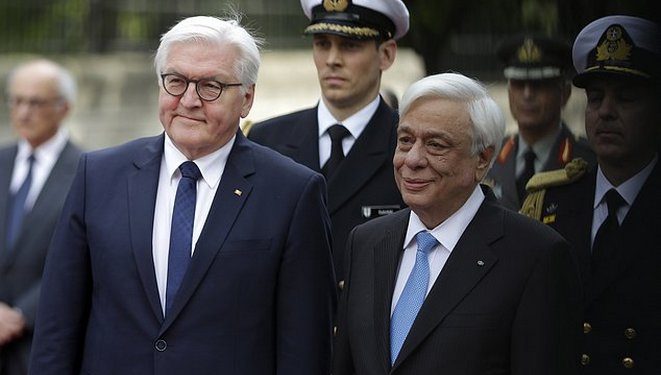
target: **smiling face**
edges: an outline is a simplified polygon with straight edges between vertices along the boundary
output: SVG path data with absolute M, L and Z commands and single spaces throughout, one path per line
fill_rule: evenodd
M 586 85 L 587 104 L 585 118 L 586 133 L 590 144 L 602 166 L 630 170 L 628 174 L 632 175 L 646 165 L 654 155 L 659 137 L 659 124 L 661 124 L 661 110 L 659 106 L 658 90 L 654 90 L 650 85 L 637 80 L 618 77 L 608 77 L 598 79 L 594 79 Z
M 254 96 L 254 84 L 247 87 L 226 87 L 218 99 L 211 101 L 202 101 L 197 94 L 194 83 L 190 83 L 184 94 L 178 97 L 170 95 L 161 86 L 159 93 L 159 118 L 166 132 L 178 149 L 191 160 L 210 154 L 225 145 L 238 130 L 240 118 L 247 116 L 252 105 Z M 238 51 L 235 47 L 224 45 L 220 46 L 201 42 L 186 42 L 172 44 L 161 74 L 176 73 L 192 80 L 207 78 L 224 83 L 233 83 L 240 82 L 234 68 L 239 57 Z
M 349 114 L 353 114 L 373 100 L 379 92 L 381 73 L 392 65 L 396 52 L 396 43 L 392 40 L 385 41 L 377 46 L 375 40 L 357 40 L 330 34 L 314 34 L 313 39 L 313 56 L 323 96 L 327 105 L 333 109 Z
M 437 226 L 459 209 L 466 201 L 486 173 L 493 153 L 493 147 L 475 155 L 472 154 L 472 130 L 470 117 L 465 103 L 441 98 L 424 97 L 413 102 L 409 110 L 401 118 L 397 133 L 397 147 L 393 160 L 396 182 L 405 202 L 421 219 L 429 229 Z

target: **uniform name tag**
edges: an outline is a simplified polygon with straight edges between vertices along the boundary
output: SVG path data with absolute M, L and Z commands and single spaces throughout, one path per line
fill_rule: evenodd
M 374 206 L 362 206 L 361 211 L 363 217 L 369 219 L 387 215 L 393 213 L 401 208 L 400 205 L 376 205 Z

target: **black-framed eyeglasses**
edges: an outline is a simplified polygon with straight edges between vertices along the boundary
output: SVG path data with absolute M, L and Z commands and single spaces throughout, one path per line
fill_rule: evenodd
M 190 83 L 194 83 L 196 91 L 201 100 L 208 101 L 213 101 L 219 98 L 225 88 L 235 86 L 241 86 L 241 83 L 223 83 L 215 80 L 209 79 L 192 80 L 182 75 L 175 73 L 169 73 L 165 74 L 161 74 L 162 81 L 164 90 L 170 95 L 178 97 L 184 95 Z

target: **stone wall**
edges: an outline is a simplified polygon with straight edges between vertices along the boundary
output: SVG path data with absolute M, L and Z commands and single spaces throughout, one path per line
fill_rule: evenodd
M 79 91 L 77 102 L 66 124 L 71 131 L 73 138 L 89 150 L 116 145 L 137 137 L 159 134 L 162 130 L 157 113 L 157 77 L 153 69 L 151 53 L 139 54 L 118 54 L 94 56 L 69 56 L 56 59 L 72 71 L 78 81 Z M 315 105 L 320 94 L 310 50 L 278 51 L 264 51 L 253 108 L 247 120 L 257 121 Z M 400 97 L 408 85 L 423 76 L 424 72 L 420 58 L 411 50 L 399 49 L 395 64 L 384 74 L 382 87 L 391 89 Z M 583 134 L 583 114 L 585 99 L 582 90 L 575 89 L 565 111 L 565 119 L 578 134 Z M 487 82 L 487 85 L 507 117 L 509 132 L 516 128 L 509 113 L 505 82 Z M 0 83 L 3 88 L 0 94 L 4 103 L 7 72 L 17 63 L 33 56 L 0 56 Z M 14 137 L 9 125 L 7 108 L 3 103 L 0 113 L 0 144 L 10 142 Z

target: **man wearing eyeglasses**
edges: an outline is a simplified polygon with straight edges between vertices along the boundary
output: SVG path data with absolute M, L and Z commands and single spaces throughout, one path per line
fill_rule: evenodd
M 405 207 L 395 182 L 391 163 L 396 145 L 396 128 L 398 116 L 379 95 L 382 73 L 394 63 L 397 50 L 397 41 L 407 33 L 409 26 L 409 12 L 402 0 L 301 0 L 301 6 L 310 23 L 303 33 L 312 37 L 312 52 L 321 90 L 321 99 L 316 107 L 278 117 L 253 126 L 249 133 L 249 139 L 274 149 L 298 162 L 324 174 L 328 183 L 328 205 L 332 223 L 334 264 L 339 288 L 344 285 L 345 244 L 349 233 L 355 226 L 377 217 L 386 215 Z
M 16 67 L 8 77 L 7 102 L 12 126 L 19 138 L 17 142 L 0 149 L 0 375 L 26 374 L 44 263 L 48 246 L 67 193 L 73 179 L 81 150 L 69 140 L 68 131 L 61 125 L 70 111 L 76 95 L 75 83 L 69 72 L 59 65 L 51 61 L 39 59 L 26 62 Z
M 159 90 L 159 116 L 165 132 L 159 136 L 141 139 L 117 147 L 83 155 L 46 263 L 42 299 L 38 315 L 30 374 L 270 374 L 328 374 L 330 365 L 332 315 L 336 300 L 330 248 L 330 223 L 325 204 L 325 183 L 322 176 L 269 149 L 248 142 L 239 129 L 240 118 L 247 116 L 252 105 L 260 60 L 258 42 L 237 21 L 206 17 L 187 17 L 163 35 L 155 59 Z

